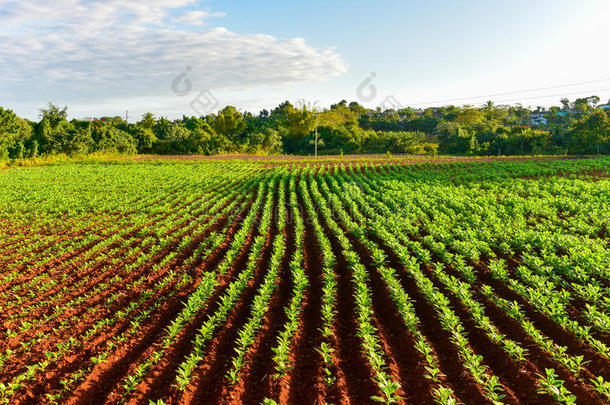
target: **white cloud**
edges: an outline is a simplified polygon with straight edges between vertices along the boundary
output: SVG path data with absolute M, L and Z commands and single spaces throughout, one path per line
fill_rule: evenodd
M 184 13 L 179 16 L 172 18 L 172 22 L 192 26 L 201 26 L 205 25 L 205 20 L 214 17 L 221 17 L 225 15 L 225 13 L 218 12 L 214 12 L 198 10 L 192 10 Z
M 334 49 L 316 49 L 300 38 L 283 40 L 264 34 L 237 34 L 224 28 L 192 29 L 204 24 L 211 18 L 224 15 L 201 8 L 196 0 L 162 0 L 151 2 L 147 0 L 109 1 L 76 0 L 27 2 L 8 0 L 0 0 L 0 88 L 4 101 L 57 100 L 97 102 L 111 98 L 174 96 L 171 90 L 172 80 L 188 66 L 192 68 L 188 75 L 194 93 L 205 88 L 219 91 L 251 88 L 257 86 L 319 81 L 346 71 L 345 62 Z

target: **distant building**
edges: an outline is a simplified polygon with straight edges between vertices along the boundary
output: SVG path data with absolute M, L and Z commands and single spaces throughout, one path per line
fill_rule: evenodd
M 543 112 L 532 112 L 530 118 L 530 125 L 535 126 L 546 125 L 548 121 L 547 120 L 544 116 L 546 114 Z

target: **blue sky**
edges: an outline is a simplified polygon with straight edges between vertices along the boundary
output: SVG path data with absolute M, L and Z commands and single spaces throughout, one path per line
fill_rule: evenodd
M 572 99 L 596 93 L 605 103 L 610 97 L 610 57 L 608 51 L 607 22 L 610 17 L 610 1 L 427 1 L 324 1 L 294 2 L 215 0 L 102 1 L 76 0 L 19 2 L 14 0 L 0 0 L 0 104 L 32 119 L 47 101 L 69 106 L 70 117 L 124 114 L 126 108 L 134 119 L 147 111 L 172 118 L 206 112 L 230 104 L 252 111 L 273 107 L 283 100 L 315 102 L 322 106 L 347 98 L 375 108 L 390 96 L 394 104 L 418 107 L 440 104 L 480 104 L 489 99 L 512 104 L 519 102 L 532 106 L 557 104 L 562 95 Z M 368 78 L 364 92 L 370 96 L 370 85 L 376 90 L 376 97 L 362 97 L 357 88 Z M 183 78 L 172 87 L 177 76 Z

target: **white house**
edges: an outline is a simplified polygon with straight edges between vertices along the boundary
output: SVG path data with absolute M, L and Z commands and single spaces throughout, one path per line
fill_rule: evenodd
M 547 120 L 544 116 L 545 112 L 532 112 L 530 116 L 530 124 L 531 126 L 535 126 L 546 125 L 548 121 Z

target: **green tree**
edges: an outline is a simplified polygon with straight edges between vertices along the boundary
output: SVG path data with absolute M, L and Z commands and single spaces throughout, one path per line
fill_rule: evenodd
M 148 129 L 153 129 L 156 124 L 156 120 L 154 114 L 148 112 L 144 114 L 143 113 L 142 119 L 137 123 L 142 127 Z
M 485 115 L 483 111 L 470 107 L 466 106 L 458 115 L 455 121 L 460 124 L 468 126 L 473 126 L 482 122 L 485 120 Z
M 171 139 L 174 131 L 174 123 L 170 121 L 164 117 L 160 117 L 156 122 L 155 127 L 154 125 L 153 130 L 158 139 L 162 140 L 166 140 Z
M 75 129 L 73 125 L 67 121 L 67 106 L 62 108 L 49 102 L 47 108 L 41 108 L 40 113 L 41 121 L 37 124 L 36 131 L 37 140 L 42 151 L 47 154 L 66 153 L 70 153 L 74 148 L 72 144 L 72 139 Z M 81 149 L 80 147 L 75 149 Z
M 368 111 L 367 109 L 362 106 L 357 102 L 350 102 L 348 108 L 358 117 L 367 113 Z
M 0 107 L 0 159 L 5 159 L 9 157 L 21 157 L 17 155 L 23 155 L 24 142 L 31 134 L 31 127 L 27 122 L 19 117 L 11 110 Z
M 520 104 L 516 104 L 515 106 L 510 106 L 508 109 L 508 116 L 505 122 L 506 125 L 527 125 L 530 121 L 531 112 L 529 109 L 525 108 Z
M 246 123 L 242 114 L 234 106 L 227 106 L 216 114 L 212 114 L 209 118 L 209 124 L 217 134 L 222 134 L 232 142 L 236 144 L 242 141 L 242 135 L 244 134 L 246 127 Z
M 93 149 L 96 151 L 111 152 L 115 152 L 123 154 L 133 154 L 137 153 L 137 143 L 133 136 L 126 132 L 107 124 L 104 124 L 93 128 L 92 133 L 92 137 L 95 142 Z
M 261 132 L 254 132 L 247 135 L 246 145 L 245 153 L 264 154 L 268 155 L 281 153 L 282 149 L 282 139 L 278 131 L 273 129 L 267 129 Z
M 307 137 L 314 128 L 315 120 L 315 114 L 305 105 L 300 108 L 296 108 L 287 101 L 272 111 L 270 118 L 273 120 L 282 137 L 284 144 L 284 150 L 289 153 L 294 154 L 299 153 L 304 154 L 308 154 L 310 148 Z
M 205 155 L 213 155 L 227 152 L 232 146 L 232 144 L 226 137 L 209 132 L 201 128 L 197 128 L 191 131 L 187 140 L 188 150 L 189 153 L 193 153 Z
M 132 129 L 131 133 L 136 142 L 137 146 L 137 153 L 144 153 L 148 152 L 152 149 L 153 145 L 157 140 L 157 138 L 152 130 L 152 129 L 143 126 L 137 125 Z
M 442 152 L 453 154 L 472 154 L 476 152 L 478 147 L 478 144 L 474 133 L 466 127 L 456 122 L 444 122 L 437 127 L 436 134 L 440 142 L 440 145 Z
M 572 131 L 572 136 L 570 144 L 570 152 L 575 153 L 601 153 L 603 145 L 607 146 L 610 136 L 610 125 L 608 117 L 606 113 L 599 108 L 591 113 L 586 115 L 581 119 L 575 122 Z
M 55 105 L 49 101 L 47 108 L 40 109 L 40 118 L 48 120 L 50 126 L 55 127 L 59 125 L 63 122 L 67 121 L 67 106 L 61 107 Z

